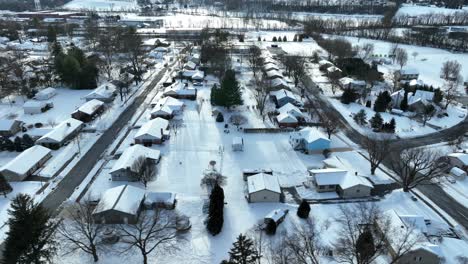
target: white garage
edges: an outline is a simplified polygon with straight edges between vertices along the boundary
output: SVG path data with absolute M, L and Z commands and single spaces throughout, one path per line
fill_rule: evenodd
M 281 191 L 277 176 L 272 175 L 263 173 L 259 173 L 248 177 L 247 182 L 248 201 L 253 203 L 258 202 L 281 202 Z

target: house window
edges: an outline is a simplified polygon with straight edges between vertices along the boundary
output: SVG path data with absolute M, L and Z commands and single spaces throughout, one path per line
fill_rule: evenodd
M 358 189 L 357 188 L 356 193 L 360 193 L 360 189 Z
M 328 185 L 328 188 L 331 189 L 335 188 L 335 185 Z
M 323 185 L 319 186 L 319 189 L 324 189 L 325 187 L 326 186 L 321 186 Z
M 264 200 L 268 199 L 266 198 L 268 197 L 264 196 Z

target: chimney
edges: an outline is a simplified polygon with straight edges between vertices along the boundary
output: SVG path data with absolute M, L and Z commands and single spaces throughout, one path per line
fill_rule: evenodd
M 357 170 L 355 173 L 356 177 L 358 174 Z
M 66 123 L 68 127 L 71 127 L 71 124 L 68 122 Z
M 160 131 L 161 129 L 161 138 L 162 138 L 164 134 L 163 133 L 163 129 L 161 127 Z

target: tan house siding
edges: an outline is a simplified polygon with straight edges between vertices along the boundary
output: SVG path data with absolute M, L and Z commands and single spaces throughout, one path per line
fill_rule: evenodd
M 278 193 L 267 190 L 262 190 L 257 192 L 249 194 L 249 202 L 280 202 L 280 194 Z

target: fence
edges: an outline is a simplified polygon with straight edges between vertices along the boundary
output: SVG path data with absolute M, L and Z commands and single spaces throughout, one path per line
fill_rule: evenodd
M 245 128 L 243 129 L 244 133 L 278 133 L 291 132 L 296 130 L 293 128 Z

